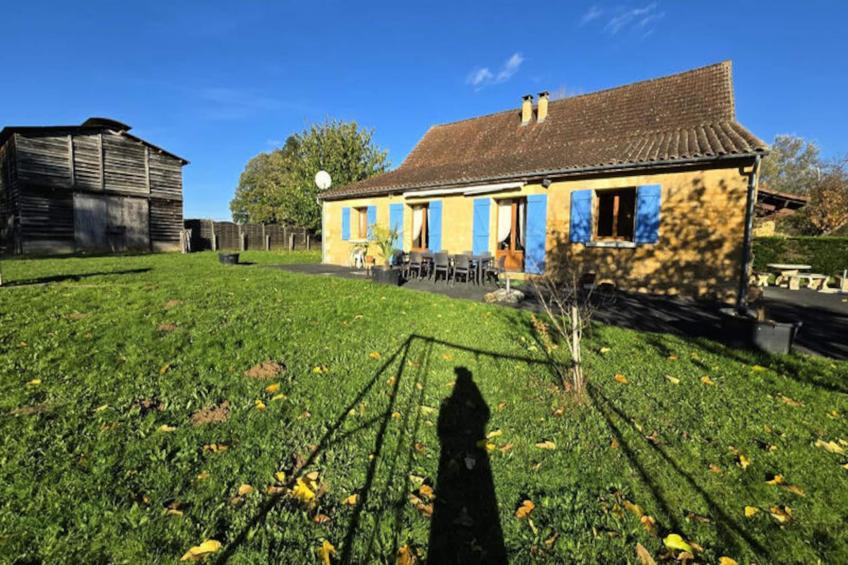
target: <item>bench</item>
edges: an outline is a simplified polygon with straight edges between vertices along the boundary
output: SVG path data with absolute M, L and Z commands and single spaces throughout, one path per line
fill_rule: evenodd
M 819 291 L 826 290 L 828 289 L 827 285 L 828 277 L 827 275 L 817 274 L 812 273 L 808 274 L 805 273 L 796 275 L 790 278 L 790 288 L 796 290 L 800 287 L 799 282 L 806 279 L 808 288 Z

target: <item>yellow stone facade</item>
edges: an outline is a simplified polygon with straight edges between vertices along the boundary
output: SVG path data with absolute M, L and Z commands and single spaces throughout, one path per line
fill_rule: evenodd
M 484 195 L 493 200 L 490 210 L 489 250 L 495 254 L 497 199 L 547 193 L 546 269 L 559 269 L 566 265 L 576 266 L 580 272 L 594 272 L 598 281 L 608 281 L 620 289 L 661 294 L 710 295 L 725 299 L 732 297 L 738 282 L 744 226 L 746 195 L 750 169 L 713 167 L 666 172 L 658 171 L 626 176 L 621 174 L 555 181 L 546 189 L 539 183 L 529 183 L 518 189 Z M 658 243 L 613 248 L 571 243 L 569 239 L 570 199 L 571 191 L 589 189 L 597 191 L 636 186 L 657 183 L 662 186 Z M 342 208 L 376 206 L 378 225 L 389 225 L 389 204 L 404 203 L 403 226 L 403 250 L 411 249 L 412 204 L 437 200 L 442 201 L 442 250 L 457 253 L 472 249 L 473 201 L 483 195 L 442 195 L 425 198 L 406 198 L 400 194 L 328 201 L 323 202 L 323 262 L 349 266 L 356 239 L 342 240 Z M 372 245 L 367 253 L 379 257 L 376 247 Z

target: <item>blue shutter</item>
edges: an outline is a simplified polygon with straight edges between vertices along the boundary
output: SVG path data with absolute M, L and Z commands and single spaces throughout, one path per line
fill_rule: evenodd
M 570 226 L 570 241 L 573 243 L 586 243 L 590 241 L 592 236 L 592 202 L 593 190 L 578 190 L 571 193 Z
M 435 251 L 442 251 L 442 201 L 431 201 L 429 205 L 428 232 L 429 241 L 428 244 L 430 250 Z
M 391 204 L 389 207 L 389 221 L 390 229 L 397 231 L 397 237 L 395 245 L 398 249 L 403 249 L 403 204 Z
M 373 226 L 376 225 L 377 217 L 377 213 L 376 206 L 367 206 L 367 239 L 372 241 L 373 237 Z
M 345 206 L 342 210 L 342 220 L 341 233 L 342 240 L 346 241 L 350 239 L 350 208 Z
M 658 241 L 658 236 L 660 220 L 661 190 L 661 185 L 654 184 L 638 186 L 637 195 L 635 229 L 635 240 L 636 244 L 655 243 Z
M 489 250 L 490 205 L 490 198 L 479 198 L 474 200 L 473 205 L 473 220 L 472 251 L 476 256 Z
M 545 257 L 547 216 L 547 195 L 531 195 L 527 197 L 525 245 L 525 272 L 535 274 L 543 274 L 545 267 Z

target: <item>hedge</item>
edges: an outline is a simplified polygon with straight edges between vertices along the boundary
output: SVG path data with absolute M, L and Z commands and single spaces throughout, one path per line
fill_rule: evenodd
M 768 270 L 766 266 L 770 263 L 798 263 L 811 265 L 811 272 L 830 275 L 841 274 L 843 270 L 848 269 L 848 237 L 802 237 L 763 237 L 755 238 L 753 243 L 754 261 L 754 269 L 761 271 Z

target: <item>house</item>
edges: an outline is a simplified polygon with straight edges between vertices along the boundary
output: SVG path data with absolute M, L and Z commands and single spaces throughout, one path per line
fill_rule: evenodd
M 730 61 L 669 76 L 554 101 L 543 91 L 534 106 L 532 95 L 523 97 L 521 108 L 431 127 L 398 169 L 322 193 L 324 263 L 349 265 L 352 249 L 367 240 L 368 227 L 376 223 L 397 227 L 402 249 L 489 252 L 503 259 L 508 270 L 529 275 L 571 266 L 622 289 L 667 294 L 714 295 L 726 298 L 735 293 L 743 270 L 746 226 L 751 217 L 760 157 L 768 146 L 736 121 Z
M 0 131 L 0 244 L 8 253 L 43 254 L 68 253 L 80 251 L 103 252 L 132 250 L 159 251 L 179 249 L 182 227 L 182 168 L 188 161 L 131 134 L 129 126 L 111 119 L 91 118 L 77 126 L 7 127 Z

